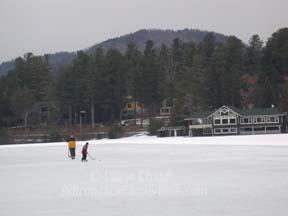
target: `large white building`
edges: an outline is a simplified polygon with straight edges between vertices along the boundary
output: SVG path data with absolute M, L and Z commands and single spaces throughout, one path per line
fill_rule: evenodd
M 252 109 L 246 110 L 239 109 L 226 106 L 222 106 L 222 107 L 215 111 L 194 113 L 191 117 L 185 119 L 188 123 L 188 132 L 189 136 L 204 136 L 227 135 L 233 135 L 264 134 L 268 134 L 287 133 L 287 113 L 283 112 L 280 112 L 275 108 Z

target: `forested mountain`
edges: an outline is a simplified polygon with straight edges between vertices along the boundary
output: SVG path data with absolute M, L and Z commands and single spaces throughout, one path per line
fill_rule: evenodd
M 126 51 L 128 43 L 132 43 L 136 45 L 139 50 L 143 52 L 145 48 L 145 44 L 147 40 L 152 40 L 155 47 L 160 48 L 162 44 L 164 44 L 169 47 L 172 45 L 174 39 L 177 38 L 186 43 L 192 41 L 198 43 L 202 41 L 205 36 L 208 32 L 199 30 L 187 29 L 175 31 L 171 30 L 165 30 L 153 29 L 147 30 L 143 29 L 138 31 L 134 33 L 129 34 L 116 38 L 110 39 L 101 43 L 95 45 L 87 49 L 90 53 L 97 48 L 101 48 L 105 51 L 111 49 L 116 49 L 123 53 Z M 227 37 L 222 34 L 214 33 L 215 38 L 216 42 L 220 42 L 222 43 L 226 41 Z
M 162 44 L 164 44 L 169 47 L 172 43 L 173 39 L 178 38 L 184 42 L 194 41 L 192 42 L 198 43 L 203 40 L 204 37 L 207 33 L 207 31 L 194 30 L 186 29 L 177 31 L 169 30 L 155 30 L 142 30 L 116 38 L 110 39 L 101 43 L 92 46 L 84 50 L 85 52 L 92 53 L 97 48 L 101 48 L 105 51 L 112 49 L 117 49 L 121 52 L 124 53 L 127 48 L 127 44 L 132 42 L 138 47 L 140 51 L 143 51 L 145 47 L 145 43 L 147 40 L 151 40 L 154 42 L 154 46 L 160 48 Z M 48 60 L 51 65 L 54 72 L 56 72 L 60 68 L 71 63 L 76 54 L 77 53 L 71 52 L 59 52 L 52 54 L 48 54 L 49 58 Z M 9 61 L 1 64 L 0 67 L 0 76 L 7 74 L 8 71 L 14 68 L 14 61 Z M 228 38 L 223 35 L 218 33 L 214 33 L 217 42 L 223 42 Z

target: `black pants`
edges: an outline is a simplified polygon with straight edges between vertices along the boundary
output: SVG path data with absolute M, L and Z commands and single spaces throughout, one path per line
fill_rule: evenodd
M 82 161 L 86 161 L 87 159 L 86 160 L 87 156 L 87 153 L 83 153 L 82 151 Z
M 69 149 L 70 151 L 71 159 L 75 159 L 75 148 L 71 148 Z

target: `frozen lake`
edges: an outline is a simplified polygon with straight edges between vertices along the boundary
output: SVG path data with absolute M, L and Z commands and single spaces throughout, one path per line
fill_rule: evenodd
M 61 143 L 51 144 L 19 146 L 0 146 L 0 216 L 23 215 L 35 216 L 44 215 L 67 215 L 71 216 L 82 215 L 89 216 L 93 215 L 108 216 L 119 215 L 128 216 L 167 215 L 228 216 L 253 215 L 258 216 L 287 215 L 288 207 L 288 143 L 286 146 L 287 135 L 267 135 L 263 136 L 201 138 L 155 138 L 139 137 L 117 140 L 104 140 L 90 141 L 90 154 L 96 156 L 96 160 L 89 160 L 86 164 L 80 161 L 80 150 L 84 143 L 78 141 L 77 158 L 74 162 L 68 158 L 66 144 Z

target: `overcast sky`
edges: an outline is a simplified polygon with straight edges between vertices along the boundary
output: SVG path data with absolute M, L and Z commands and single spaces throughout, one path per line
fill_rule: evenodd
M 180 30 L 179 29 L 189 28 L 213 31 L 229 35 L 234 35 L 238 37 L 246 43 L 253 34 L 259 34 L 264 41 L 274 32 L 283 27 L 288 27 L 288 0 L 0 0 L 0 62 L 12 59 L 29 51 L 35 54 L 53 53 L 59 51 L 74 51 L 85 48 L 108 39 L 139 30 L 145 28 L 154 28 Z

